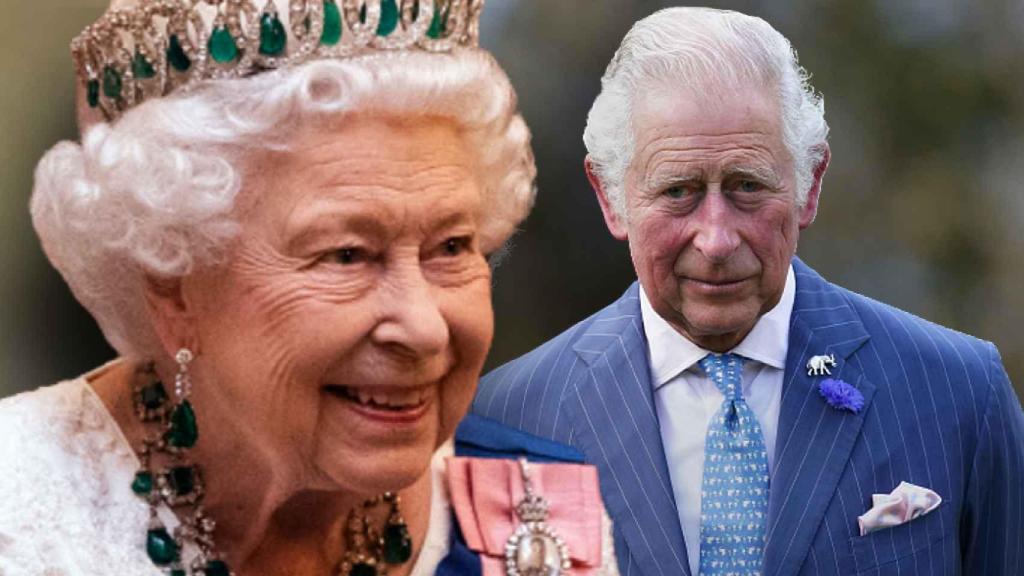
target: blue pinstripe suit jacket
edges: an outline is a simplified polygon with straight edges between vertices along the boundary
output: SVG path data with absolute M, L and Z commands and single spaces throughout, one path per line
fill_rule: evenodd
M 799 260 L 793 259 L 797 283 L 770 495 L 768 528 L 763 571 L 766 576 L 830 574 L 847 575 L 1024 575 L 1024 415 L 994 345 L 941 327 L 828 283 Z M 531 352 L 483 377 L 473 412 L 577 448 L 599 471 L 605 504 L 616 525 L 615 543 L 622 574 L 649 576 L 689 575 L 688 561 L 659 432 L 638 299 L 638 284 L 633 284 L 619 300 Z M 871 506 L 872 493 L 889 493 L 902 481 L 932 488 L 945 500 L 936 511 L 902 525 L 860 537 L 856 518 Z M 856 414 L 830 408 L 815 390 L 819 377 L 808 377 L 805 364 L 811 355 L 833 353 L 839 365 L 831 373 L 857 387 L 865 398 L 865 408 Z

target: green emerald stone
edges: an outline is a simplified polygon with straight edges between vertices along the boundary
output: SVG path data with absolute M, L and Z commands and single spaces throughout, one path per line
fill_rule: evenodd
M 135 476 L 131 486 L 131 488 L 136 494 L 143 495 L 149 494 L 152 490 L 153 486 L 153 476 L 151 472 L 147 471 L 139 471 Z
M 427 31 L 427 36 L 433 39 L 438 39 L 442 37 L 446 31 L 447 14 L 442 10 L 440 5 L 435 4 L 432 18 L 430 26 Z
M 179 466 L 171 469 L 167 474 L 166 478 L 170 486 L 178 496 L 185 496 L 190 494 L 195 490 L 196 482 L 194 468 L 189 466 Z
M 211 35 L 209 40 L 208 47 L 211 55 L 214 60 L 219 63 L 228 63 L 237 59 L 239 55 L 239 50 L 237 45 L 229 30 L 225 26 L 221 25 L 216 28 Z
M 383 557 L 385 562 L 389 564 L 400 564 L 404 563 L 410 559 L 412 555 L 412 543 L 407 526 L 403 523 L 399 523 L 393 524 L 389 523 L 385 528 L 384 533 Z
M 198 439 L 198 432 L 196 416 L 192 407 L 188 400 L 184 400 L 176 406 L 171 415 L 170 420 L 171 427 L 166 436 L 167 441 L 174 447 L 183 448 L 190 448 L 194 446 Z
M 96 108 L 99 106 L 100 90 L 100 82 L 96 79 L 92 79 L 87 82 L 87 103 L 92 108 Z
M 187 576 L 187 574 L 185 570 L 181 568 L 175 568 L 177 569 L 172 569 L 170 572 L 170 576 Z
M 149 79 L 156 76 L 156 72 L 152 64 L 143 53 L 136 51 L 135 55 L 132 62 L 132 68 L 133 74 L 136 79 Z
M 260 27 L 260 36 L 259 53 L 266 56 L 277 56 L 283 53 L 287 42 L 287 34 L 284 27 L 277 14 L 268 13 L 264 13 L 261 18 Z
M 167 394 L 161 381 L 155 381 L 143 387 L 140 393 L 140 398 L 143 406 L 149 410 L 155 410 L 161 407 L 167 399 Z
M 210 560 L 206 565 L 204 570 L 205 576 L 230 576 L 230 570 L 227 564 L 221 560 Z
M 353 564 L 351 571 L 349 572 L 349 576 L 377 576 L 377 571 L 374 566 L 363 562 Z
M 122 90 L 122 79 L 120 73 L 111 66 L 106 66 L 103 72 L 103 92 L 109 99 L 120 99 Z
M 151 560 L 157 565 L 164 566 L 172 563 L 178 560 L 179 554 L 178 546 L 166 529 L 161 527 L 148 530 L 146 547 L 147 553 Z
M 168 61 L 173 68 L 180 72 L 185 72 L 191 67 L 191 61 L 184 50 L 177 35 L 171 35 L 169 41 L 167 52 L 167 57 Z
M 324 20 L 323 29 L 320 41 L 322 45 L 332 46 L 337 44 L 341 40 L 342 34 L 342 20 L 340 10 L 335 0 L 324 0 L 323 6 L 324 12 Z
M 396 0 L 382 0 L 381 5 L 381 13 L 379 25 L 376 33 L 380 36 L 388 36 L 397 28 L 400 16 Z

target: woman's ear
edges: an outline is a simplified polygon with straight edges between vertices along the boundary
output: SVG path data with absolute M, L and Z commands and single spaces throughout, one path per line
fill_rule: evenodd
M 198 341 L 195 324 L 196 312 L 185 294 L 183 287 L 184 279 L 180 277 L 161 277 L 146 275 L 144 279 L 144 293 L 151 324 L 167 356 L 173 358 L 178 350 L 184 347 L 198 354 Z

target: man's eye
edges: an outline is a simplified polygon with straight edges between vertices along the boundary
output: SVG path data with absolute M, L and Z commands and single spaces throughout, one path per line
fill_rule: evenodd
M 679 199 L 684 197 L 690 194 L 691 190 L 685 186 L 680 185 L 678 186 L 671 186 L 664 190 L 664 194 L 674 199 Z
M 763 185 L 759 182 L 752 180 L 741 180 L 738 184 L 738 190 L 745 193 L 752 193 L 757 192 L 763 189 Z

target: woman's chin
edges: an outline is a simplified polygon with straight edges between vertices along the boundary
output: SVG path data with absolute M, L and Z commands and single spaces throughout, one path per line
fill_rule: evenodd
M 420 405 L 401 410 L 385 409 L 372 406 L 365 406 L 338 395 L 329 395 L 319 431 L 318 465 L 332 484 L 345 490 L 365 494 L 378 494 L 388 491 L 398 491 L 413 484 L 427 473 L 434 453 L 445 438 L 441 404 L 435 396 L 426 397 Z
M 332 483 L 346 491 L 367 495 L 376 495 L 385 492 L 397 492 L 410 486 L 427 474 L 436 445 L 433 441 L 415 445 L 381 447 L 377 448 L 367 447 L 359 452 L 337 453 L 326 459 L 321 466 Z

